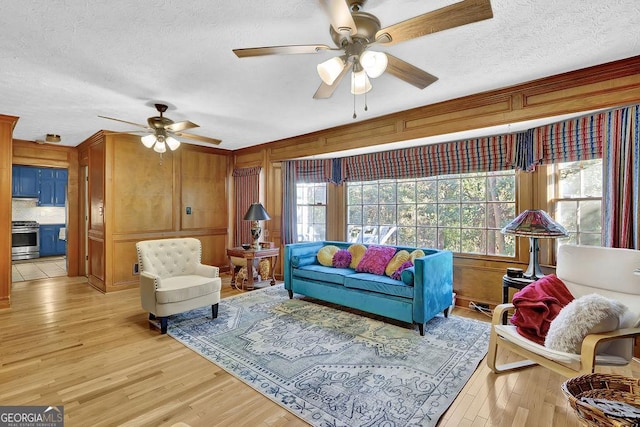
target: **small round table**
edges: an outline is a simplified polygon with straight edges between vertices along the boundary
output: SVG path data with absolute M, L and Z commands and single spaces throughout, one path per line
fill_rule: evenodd
M 532 283 L 536 280 L 523 277 L 511 277 L 505 274 L 503 277 L 502 290 L 502 303 L 509 303 L 509 288 L 512 288 L 520 290 L 531 283 Z M 507 319 L 507 312 L 503 316 L 502 323 L 506 325 Z

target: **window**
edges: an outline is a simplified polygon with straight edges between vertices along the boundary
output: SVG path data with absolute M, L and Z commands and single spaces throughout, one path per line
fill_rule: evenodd
M 347 239 L 351 242 L 372 243 L 446 249 L 461 253 L 515 257 L 515 241 L 513 236 L 501 234 L 500 229 L 515 217 L 515 171 L 495 172 L 440 176 L 416 179 L 356 182 L 347 184 Z
M 296 186 L 297 226 L 297 241 L 318 241 L 325 240 L 326 236 L 326 192 L 327 188 L 325 183 L 298 183 Z
M 600 246 L 602 233 L 602 159 L 560 163 L 553 166 L 555 197 L 552 201 L 555 213 L 555 219 L 566 228 L 569 233 L 569 238 L 555 240 L 558 246 L 569 243 L 576 244 Z

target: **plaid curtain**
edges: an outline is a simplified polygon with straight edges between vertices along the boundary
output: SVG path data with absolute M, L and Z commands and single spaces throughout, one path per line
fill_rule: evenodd
M 384 179 L 416 178 L 439 175 L 501 170 L 510 169 L 512 165 L 512 150 L 514 135 L 508 134 L 447 143 L 430 145 L 348 157 L 343 159 L 342 166 L 342 179 L 350 181 L 360 181 Z
M 248 168 L 234 169 L 233 173 L 236 205 L 235 223 L 234 246 L 239 246 L 244 243 L 253 241 L 250 230 L 252 222 L 243 220 L 243 218 L 251 204 L 259 201 L 259 178 L 261 167 L 252 167 Z
M 604 113 L 601 118 L 604 140 L 604 151 L 603 164 L 605 181 L 604 185 L 605 193 L 603 203 L 605 220 L 604 229 L 604 236 L 605 246 L 622 248 L 639 249 L 640 218 L 638 205 L 640 182 L 640 105 L 633 106 Z

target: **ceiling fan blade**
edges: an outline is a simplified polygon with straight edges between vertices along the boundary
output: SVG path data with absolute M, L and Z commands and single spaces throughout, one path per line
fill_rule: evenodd
M 412 18 L 379 30 L 376 34 L 376 41 L 379 43 L 389 45 L 441 31 L 479 21 L 492 18 L 493 16 L 490 0 L 465 0 Z
M 116 121 L 129 124 L 135 126 L 140 127 L 146 129 L 150 129 L 148 126 L 119 119 L 103 116 L 99 115 L 98 117 L 102 118 Z
M 386 53 L 388 60 L 388 66 L 387 64 L 386 72 L 420 89 L 424 89 L 424 88 L 438 80 L 438 78 L 417 67 L 414 66 L 390 54 Z
M 130 135 L 135 134 L 148 133 L 148 131 L 141 130 L 121 131 L 116 131 L 104 130 L 104 133 L 110 135 L 128 134 Z
M 316 99 L 325 99 L 330 98 L 339 85 L 344 76 L 351 70 L 353 66 L 353 62 L 347 62 L 341 73 L 336 78 L 332 85 L 329 85 L 323 82 L 321 84 L 312 98 Z
M 169 131 L 177 132 L 188 129 L 199 127 L 199 125 L 187 120 L 188 121 L 184 121 L 178 122 L 165 126 L 165 129 Z
M 330 19 L 331 25 L 338 34 L 349 31 L 349 35 L 353 35 L 357 33 L 357 28 L 350 11 L 349 7 L 345 1 L 346 0 L 320 0 L 323 6 Z
M 209 143 L 217 145 L 221 143 L 222 141 L 218 139 L 192 134 L 185 133 L 181 132 L 173 132 L 175 135 L 181 137 Z
M 286 45 L 284 46 L 280 46 L 260 47 L 254 48 L 232 49 L 238 58 L 272 55 L 283 54 L 310 54 L 325 50 L 337 50 L 325 45 Z

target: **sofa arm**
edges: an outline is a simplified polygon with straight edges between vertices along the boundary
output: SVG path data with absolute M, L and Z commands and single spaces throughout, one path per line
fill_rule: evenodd
M 196 264 L 195 274 L 201 276 L 208 277 L 212 278 L 219 277 L 219 267 L 202 264 Z
M 452 303 L 453 289 L 453 255 L 451 251 L 441 250 L 434 253 L 415 259 L 414 264 L 415 271 L 414 282 L 414 298 L 413 309 L 414 321 L 418 323 L 423 323 L 429 320 L 435 315 L 450 307 Z

